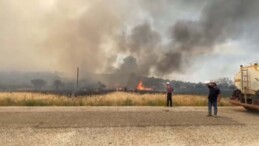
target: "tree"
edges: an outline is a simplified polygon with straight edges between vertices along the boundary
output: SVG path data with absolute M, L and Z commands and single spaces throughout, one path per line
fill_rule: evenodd
M 101 91 L 105 89 L 106 87 L 106 85 L 102 84 L 104 83 L 98 82 L 98 90 Z
M 178 82 L 175 82 L 173 86 L 175 86 L 173 87 L 179 89 L 181 86 L 182 85 Z
M 207 87 L 205 85 L 200 82 L 197 84 L 196 83 L 196 88 L 201 89 L 205 89 Z
M 35 90 L 41 90 L 47 83 L 45 80 L 41 79 L 34 79 L 32 80 L 31 81 L 32 85 L 33 85 Z
M 56 90 L 60 90 L 60 88 L 64 86 L 61 80 L 54 80 L 53 82 L 53 86 L 55 89 Z

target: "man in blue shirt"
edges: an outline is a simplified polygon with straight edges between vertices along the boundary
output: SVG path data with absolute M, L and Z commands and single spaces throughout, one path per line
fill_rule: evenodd
M 218 107 L 218 102 L 220 102 L 220 89 L 218 88 L 216 83 L 214 82 L 212 82 L 208 84 L 207 85 L 209 89 L 208 102 L 208 116 L 212 116 L 212 105 L 214 109 L 214 117 L 217 117 Z

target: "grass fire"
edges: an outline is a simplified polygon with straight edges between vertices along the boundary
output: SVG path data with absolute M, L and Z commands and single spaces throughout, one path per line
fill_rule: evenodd
M 151 88 L 145 87 L 143 83 L 144 82 L 140 80 L 136 88 L 136 90 L 141 91 L 153 91 L 153 89 Z

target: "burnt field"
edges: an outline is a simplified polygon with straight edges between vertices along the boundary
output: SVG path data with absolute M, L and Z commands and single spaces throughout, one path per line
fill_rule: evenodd
M 103 95 L 119 91 L 120 92 L 130 93 L 145 94 L 166 94 L 166 92 L 164 91 L 159 91 L 151 90 L 153 91 L 136 90 L 123 90 L 109 89 L 111 90 L 94 91 L 86 91 L 80 90 L 80 91 L 62 90 L 58 91 L 52 90 L 38 91 L 30 90 L 22 91 L 18 91 L 2 92 L 5 93 L 24 93 L 24 92 L 28 93 L 32 93 L 47 94 L 45 95 L 50 94 L 60 96 L 74 97 L 87 96 Z

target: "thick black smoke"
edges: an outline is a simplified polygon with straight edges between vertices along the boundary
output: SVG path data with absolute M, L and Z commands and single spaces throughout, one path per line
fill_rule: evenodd
M 186 63 L 189 64 L 193 59 L 197 58 L 201 55 L 213 53 L 215 45 L 220 44 L 232 39 L 237 39 L 241 38 L 244 34 L 250 30 L 258 31 L 253 28 L 249 28 L 249 23 L 256 22 L 258 25 L 258 15 L 259 1 L 253 0 L 249 1 L 241 0 L 214 0 L 206 6 L 202 12 L 201 18 L 197 21 L 185 20 L 180 20 L 173 26 L 172 31 L 172 40 L 171 44 L 176 44 L 178 47 L 173 47 L 163 56 L 157 65 L 157 71 L 163 73 L 169 73 L 175 70 L 185 71 L 182 66 Z
M 183 66 L 190 64 L 194 59 L 199 57 L 199 56 L 213 53 L 216 45 L 224 43 L 230 40 L 240 39 L 248 32 L 255 29 L 249 25 L 252 22 L 258 24 L 258 16 L 259 2 L 255 0 L 248 1 L 242 0 L 215 0 L 209 2 L 202 11 L 201 16 L 198 20 L 190 20 L 186 19 L 180 20 L 173 25 L 171 29 L 171 42 L 167 44 L 162 45 L 161 38 L 158 31 L 153 30 L 149 24 L 137 25 L 132 31 L 132 35 L 128 35 L 129 44 L 123 46 L 127 46 L 132 55 L 136 57 L 138 61 L 139 69 L 144 68 L 144 74 L 149 74 L 151 70 L 157 75 L 161 76 L 176 72 L 186 72 L 185 67 Z M 253 33 L 258 35 L 258 31 Z
M 77 66 L 87 77 L 87 72 L 116 74 L 112 80 L 126 84 L 128 80 L 134 76 L 148 76 L 152 75 L 162 77 L 169 75 L 173 73 L 179 74 L 188 73 L 189 66 L 196 62 L 194 60 L 204 55 L 209 55 L 214 53 L 215 47 L 231 40 L 241 40 L 243 39 L 259 43 L 259 31 L 257 28 L 259 25 L 259 0 L 198 0 L 194 1 L 182 0 L 132 0 L 128 1 L 114 0 L 109 1 L 101 0 L 92 1 L 90 0 L 48 0 L 44 1 L 38 0 L 33 1 L 15 2 L 7 0 L 0 0 L 0 32 L 0 47 L 3 55 L 0 58 L 0 70 L 7 70 L 10 68 L 16 70 L 48 70 L 61 72 L 70 77 L 74 77 Z M 186 11 L 194 12 L 198 10 L 199 15 L 190 13 L 183 16 L 181 14 Z
M 124 38 L 125 39 L 120 39 L 119 43 L 120 45 L 119 46 L 120 52 L 129 52 L 131 58 L 135 58 L 138 65 L 137 69 L 134 73 L 143 75 L 147 75 L 146 76 L 150 74 L 150 70 L 157 62 L 156 63 L 157 54 L 159 51 L 159 46 L 161 42 L 161 37 L 158 32 L 157 32 L 151 28 L 151 26 L 147 23 L 142 23 L 144 24 L 140 24 L 133 28 L 130 34 L 125 36 L 120 36 Z M 125 63 L 121 66 L 123 67 L 128 62 L 123 62 Z

